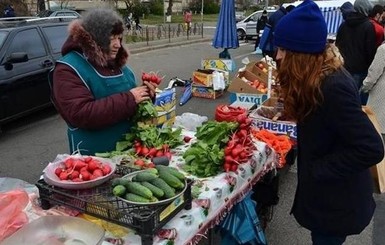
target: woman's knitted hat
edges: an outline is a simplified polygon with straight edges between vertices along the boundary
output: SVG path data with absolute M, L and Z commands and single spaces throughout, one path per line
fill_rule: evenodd
M 288 14 L 281 18 L 276 27 L 274 33 L 274 38 L 275 46 L 296 52 L 305 53 L 321 53 L 326 49 L 327 33 L 327 28 L 325 20 L 318 6 L 311 0 L 305 0 Z
M 86 13 L 82 21 L 82 25 L 85 30 L 89 33 L 97 44 L 101 47 L 103 51 L 107 53 L 109 51 L 110 37 L 112 35 L 118 35 L 123 33 L 124 29 L 123 21 L 119 15 L 114 11 L 110 9 L 95 9 Z

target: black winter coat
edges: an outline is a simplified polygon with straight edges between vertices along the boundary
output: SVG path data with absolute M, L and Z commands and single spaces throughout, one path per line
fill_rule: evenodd
M 374 58 L 376 51 L 377 47 L 376 42 L 375 30 L 372 23 L 370 22 L 369 18 L 360 13 L 356 12 L 351 13 L 347 14 L 345 22 L 342 23 L 337 32 L 336 41 L 336 45 L 339 49 L 344 59 L 345 64 L 344 65 L 347 70 L 351 73 L 367 73 L 369 67 Z
M 358 234 L 370 223 L 375 207 L 375 203 L 372 196 L 373 191 L 371 174 L 369 168 L 382 160 L 384 156 L 384 149 L 381 138 L 361 107 L 359 96 L 352 77 L 345 71 L 339 71 L 327 77 L 321 88 L 324 98 L 323 102 L 319 108 L 297 125 L 298 141 L 298 184 L 292 211 L 299 224 L 312 231 L 333 235 L 343 235 Z

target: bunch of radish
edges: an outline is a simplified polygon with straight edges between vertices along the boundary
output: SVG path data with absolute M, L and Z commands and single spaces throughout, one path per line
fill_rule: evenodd
M 255 148 L 250 135 L 250 129 L 251 121 L 246 114 L 239 114 L 236 118 L 240 126 L 237 130 L 231 137 L 224 149 L 225 158 L 224 159 L 224 163 L 223 167 L 226 172 L 233 171 L 237 171 L 239 165 L 248 161 L 252 155 Z
M 158 85 L 160 84 L 163 78 L 164 77 L 162 77 L 156 73 L 155 72 L 151 72 L 147 73 L 146 72 L 142 72 L 142 76 L 141 78 L 143 82 L 146 81 L 151 82 Z
M 80 182 L 93 180 L 97 178 L 105 176 L 111 173 L 112 170 L 110 165 L 103 163 L 99 160 L 90 156 L 86 156 L 88 157 L 80 158 L 70 157 L 65 160 L 61 166 L 56 168 L 55 171 L 56 176 L 61 180 L 66 180 L 74 182 Z
M 157 147 L 148 147 L 145 145 L 143 145 L 141 141 L 137 140 L 136 140 L 134 144 L 135 152 L 137 156 L 143 157 L 151 159 L 155 157 L 160 157 L 165 156 L 169 159 L 171 159 L 172 155 L 169 147 L 167 144 L 165 144 L 161 147 L 155 148 Z

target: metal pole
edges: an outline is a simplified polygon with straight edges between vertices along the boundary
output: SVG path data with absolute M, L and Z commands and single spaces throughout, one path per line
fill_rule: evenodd
M 164 21 L 164 25 L 166 22 L 166 17 L 165 4 L 165 0 L 163 0 L 163 13 Z
M 203 10 L 204 4 L 204 0 L 202 0 L 201 13 L 201 21 L 203 24 Z
M 265 0 L 265 10 L 269 9 L 268 8 L 269 0 Z

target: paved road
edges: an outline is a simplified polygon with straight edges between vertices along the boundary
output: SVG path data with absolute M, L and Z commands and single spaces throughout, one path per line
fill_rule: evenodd
M 46 161 L 53 160 L 57 153 L 64 153 L 68 151 L 65 129 L 65 122 L 51 109 L 14 123 L 3 128 L 4 132 L 0 137 L 0 176 L 20 178 L 32 183 L 38 179 Z M 185 78 L 191 77 L 192 71 L 200 67 L 201 58 L 217 57 L 219 51 L 211 48 L 209 40 L 200 43 L 155 50 L 143 53 L 133 53 L 130 58 L 130 64 L 139 77 L 141 71 L 160 71 L 168 79 L 174 76 Z M 298 226 L 293 217 L 288 214 L 290 209 L 296 183 L 295 167 L 281 176 L 280 201 L 276 207 L 273 218 L 266 231 L 266 235 L 270 245 L 303 245 L 310 244 L 309 233 Z M 373 222 L 361 235 L 349 238 L 345 244 L 350 245 L 364 245 L 368 244 L 381 245 L 385 244 L 385 199 L 384 195 L 375 195 L 378 208 Z M 193 98 L 184 106 L 177 108 L 177 113 L 192 112 L 213 118 L 216 105 L 229 103 L 229 94 L 227 93 L 222 97 L 216 100 Z M 243 57 L 258 58 L 251 54 L 253 44 L 243 44 L 239 49 L 230 51 L 235 62 L 239 68 Z M 219 244 L 219 237 L 216 236 L 213 244 Z M 201 245 L 207 244 L 207 240 L 202 240 Z M 180 89 L 176 95 L 180 96 Z

